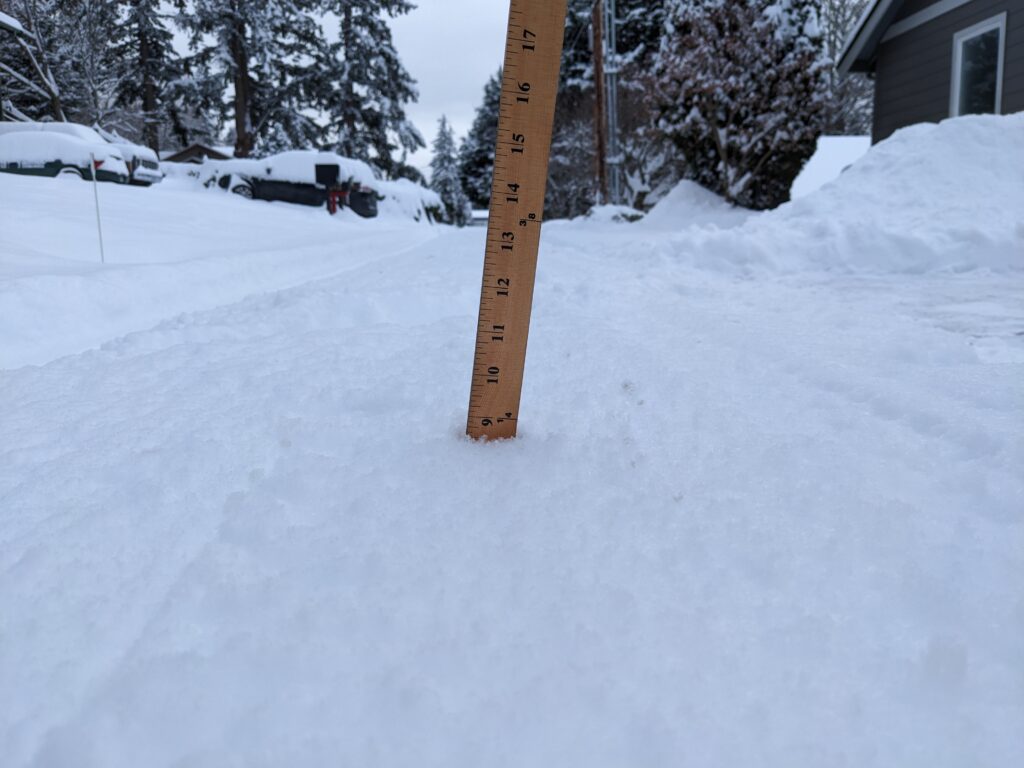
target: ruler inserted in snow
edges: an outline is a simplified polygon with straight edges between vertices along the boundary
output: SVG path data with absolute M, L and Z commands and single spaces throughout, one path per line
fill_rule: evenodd
M 472 438 L 510 438 L 516 435 L 547 179 L 550 148 L 568 0 L 511 0 L 493 181 L 467 432 Z

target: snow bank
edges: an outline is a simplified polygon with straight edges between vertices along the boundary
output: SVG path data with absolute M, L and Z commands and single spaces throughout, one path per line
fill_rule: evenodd
M 659 243 L 658 250 L 686 263 L 714 270 L 773 273 L 816 271 L 917 274 L 939 271 L 996 270 L 1024 270 L 1024 113 L 1006 116 L 969 116 L 906 128 L 875 146 L 831 183 L 775 210 L 737 220 L 716 197 L 692 184 L 683 184 L 636 226 L 640 230 L 654 226 L 676 230 L 674 240 Z
M 970 116 L 905 128 L 873 148 L 833 183 L 751 222 L 746 231 L 759 246 L 766 262 L 788 271 L 811 268 L 882 272 L 919 273 L 938 270 L 1024 269 L 1024 118 L 1024 112 L 1008 116 Z
M 717 195 L 691 181 L 682 181 L 661 200 L 654 207 L 643 220 L 644 226 L 659 229 L 679 229 L 694 226 L 714 225 L 723 226 L 734 226 L 746 220 L 751 212 L 733 206 Z
M 871 146 L 870 136 L 820 136 L 817 142 L 816 150 L 794 181 L 790 193 L 792 199 L 798 199 L 818 190 L 826 184 L 838 178 L 843 171 L 866 154 Z
M 444 210 L 440 196 L 435 192 L 407 179 L 398 179 L 392 181 L 378 180 L 373 183 L 373 188 L 384 197 L 379 206 L 381 216 L 411 219 L 418 222 L 434 220 Z

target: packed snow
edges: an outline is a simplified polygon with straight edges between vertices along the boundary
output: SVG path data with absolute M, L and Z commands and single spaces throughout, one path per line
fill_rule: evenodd
M 741 213 L 685 184 L 640 223 L 607 216 L 545 224 L 518 440 L 484 445 L 463 438 L 485 231 L 434 226 L 396 215 L 370 221 L 279 204 L 259 204 L 174 181 L 146 190 L 101 185 L 110 263 L 98 265 L 86 184 L 0 175 L 0 400 L 0 749 L 4 766 L 82 768 L 272 766 L 771 766 L 779 768 L 953 768 L 1024 765 L 1024 176 L 1024 116 L 964 118 L 898 132 L 821 190 L 768 214 Z

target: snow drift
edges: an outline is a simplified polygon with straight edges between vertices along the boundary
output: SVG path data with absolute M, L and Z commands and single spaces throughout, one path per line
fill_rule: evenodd
M 708 268 L 785 273 L 814 270 L 872 273 L 917 273 L 987 269 L 1002 271 L 1024 267 L 1024 113 L 1007 116 L 973 116 L 904 128 L 876 146 L 833 181 L 813 193 L 766 213 L 750 215 L 740 227 L 717 231 L 723 225 L 721 200 L 716 204 L 687 183 L 654 209 L 645 222 L 662 228 L 673 220 L 677 227 L 711 225 L 700 232 L 689 231 L 676 237 L 674 252 L 684 262 Z

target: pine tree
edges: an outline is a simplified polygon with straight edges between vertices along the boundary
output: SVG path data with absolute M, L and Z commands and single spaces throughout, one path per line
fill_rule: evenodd
M 339 36 L 336 41 L 322 48 L 320 57 L 321 79 L 320 97 L 321 107 L 328 117 L 328 138 L 340 154 L 369 162 L 391 179 L 405 174 L 404 154 L 425 147 L 425 140 L 405 114 L 405 104 L 417 101 L 418 95 L 414 81 L 405 69 L 394 46 L 388 19 L 410 12 L 415 6 L 406 0 L 327 0 L 326 7 L 338 16 Z
M 121 37 L 114 46 L 114 52 L 125 72 L 117 94 L 118 105 L 131 111 L 136 120 L 142 141 L 156 152 L 160 149 L 160 130 L 180 108 L 171 99 L 171 85 L 184 74 L 181 63 L 173 45 L 173 34 L 168 27 L 166 15 L 161 10 L 162 0 L 120 0 L 122 6 Z
M 811 154 L 825 121 L 828 101 L 827 70 L 814 0 L 752 0 L 743 3 L 726 0 L 672 0 L 667 19 L 667 33 L 657 61 L 659 127 L 687 161 L 687 175 L 735 203 L 757 209 L 771 208 L 789 199 L 789 186 Z
M 317 0 L 267 0 L 257 3 L 246 0 L 193 0 L 180 20 L 191 35 L 192 56 L 189 65 L 194 73 L 192 91 L 204 100 L 215 99 L 217 103 L 203 104 L 217 110 L 222 120 L 233 119 L 236 157 L 248 157 L 259 146 L 265 151 L 310 144 L 319 138 L 321 130 L 310 114 L 312 107 L 309 82 L 318 75 L 310 56 L 321 42 L 320 28 L 313 16 L 320 4 Z M 222 98 L 230 84 L 231 99 Z
M 470 203 L 461 185 L 454 133 L 446 117 L 442 116 L 439 123 L 438 133 L 433 145 L 433 157 L 431 163 L 431 178 L 430 187 L 439 194 L 444 205 L 447 222 L 462 227 L 467 223 L 467 213 Z
M 488 208 L 490 200 L 496 149 L 503 72 L 499 69 L 497 73 L 491 77 L 485 87 L 483 100 L 477 111 L 472 127 L 461 145 L 459 153 L 459 168 L 460 180 L 472 206 L 478 209 Z
M 55 54 L 57 68 L 56 72 L 68 117 L 75 122 L 86 124 L 98 123 L 123 128 L 128 128 L 124 112 L 117 104 L 123 78 L 127 76 L 127 71 L 116 56 L 116 47 L 124 37 L 126 31 L 119 23 L 118 3 L 114 0 L 60 0 L 58 7 Z

